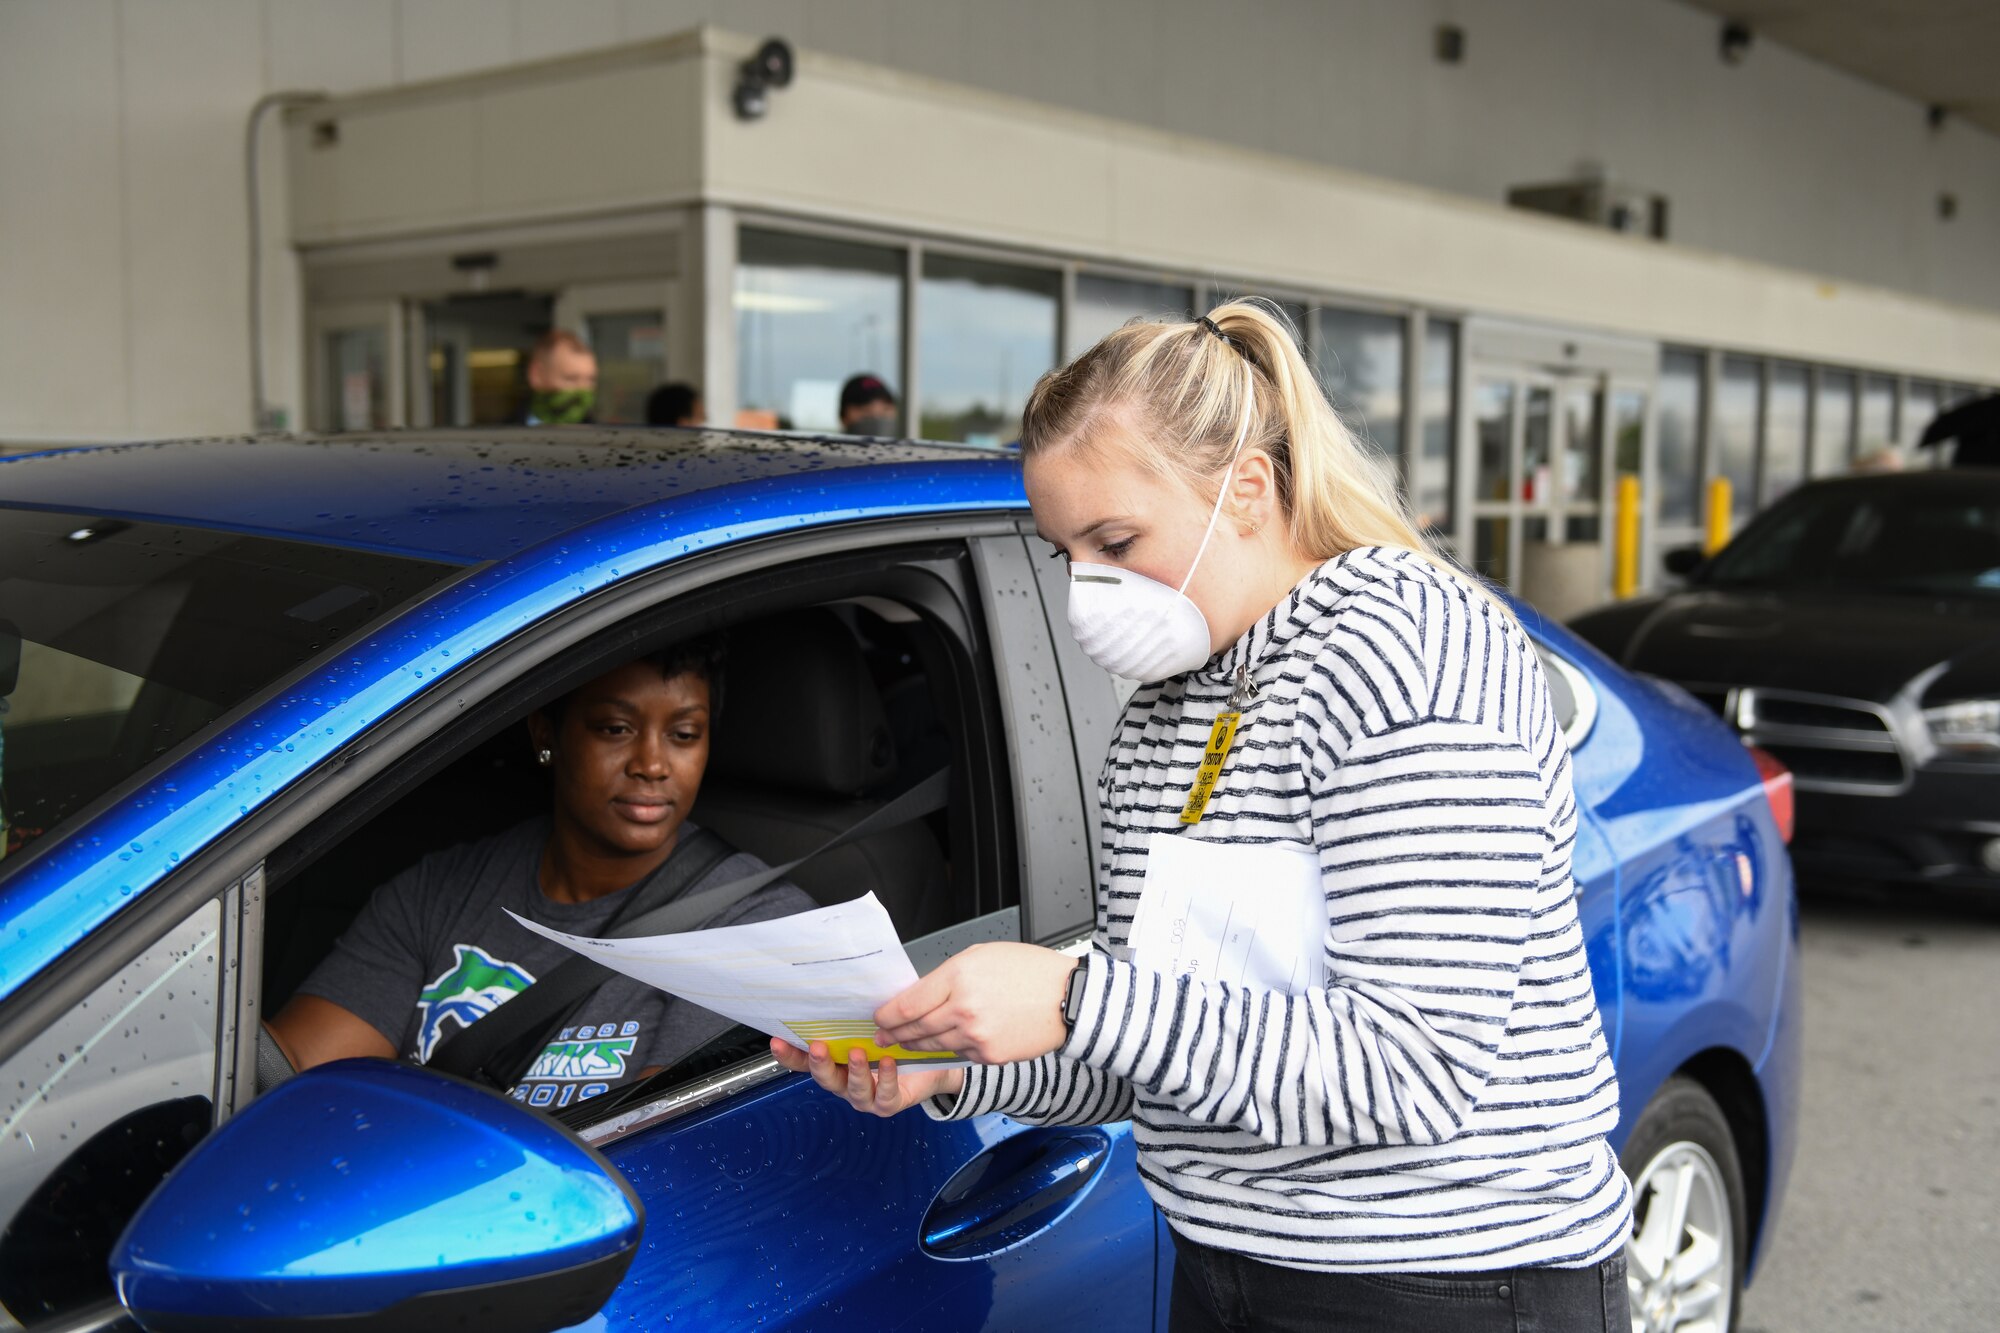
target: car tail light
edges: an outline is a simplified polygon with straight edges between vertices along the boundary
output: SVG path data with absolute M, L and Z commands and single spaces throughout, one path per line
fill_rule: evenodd
M 1790 770 L 1771 753 L 1756 745 L 1747 747 L 1759 771 L 1763 788 L 1771 807 L 1774 820 L 1783 841 L 1789 844 L 1793 835 L 1795 819 L 1793 776 Z

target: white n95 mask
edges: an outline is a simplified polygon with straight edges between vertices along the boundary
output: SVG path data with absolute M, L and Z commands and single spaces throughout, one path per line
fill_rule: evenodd
M 1254 400 L 1250 366 L 1246 360 L 1245 408 L 1225 476 L 1196 554 L 1178 590 L 1125 568 L 1095 564 L 1071 564 L 1067 619 L 1073 635 L 1086 656 L 1110 674 L 1139 682 L 1160 681 L 1203 665 L 1212 655 L 1210 628 L 1200 608 L 1184 594 L 1212 536 L 1235 465 L 1247 434 Z

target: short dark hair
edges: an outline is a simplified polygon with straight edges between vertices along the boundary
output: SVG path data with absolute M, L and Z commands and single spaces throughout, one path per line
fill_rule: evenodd
M 671 426 L 680 424 L 693 414 L 694 406 L 700 395 L 695 387 L 683 382 L 672 382 L 658 387 L 649 395 L 646 405 L 646 424 L 650 426 Z
M 851 409 L 879 402 L 886 402 L 892 407 L 896 405 L 896 399 L 885 382 L 876 375 L 864 373 L 849 378 L 842 386 L 839 399 L 839 410 L 844 413 Z
M 710 692 L 709 719 L 711 727 L 717 723 L 723 706 L 725 669 L 727 658 L 727 640 L 720 634 L 711 634 L 678 641 L 630 660 L 651 664 L 665 681 L 686 673 L 698 676 L 707 684 Z M 540 710 L 551 722 L 559 726 L 576 689 L 572 689 L 542 706 Z

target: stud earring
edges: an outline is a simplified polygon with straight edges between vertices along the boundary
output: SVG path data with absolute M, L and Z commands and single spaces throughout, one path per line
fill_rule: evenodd
M 544 748 L 537 751 L 537 761 L 540 766 L 549 766 L 552 761 L 553 753 L 551 749 Z

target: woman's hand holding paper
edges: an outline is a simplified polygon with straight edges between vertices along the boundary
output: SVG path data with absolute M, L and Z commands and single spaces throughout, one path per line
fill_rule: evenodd
M 1066 986 L 1077 959 L 1034 945 L 996 942 L 975 945 L 952 957 L 876 1011 L 877 1044 L 898 1044 L 908 1049 L 952 1051 L 979 1064 L 998 1064 L 1033 1059 L 1060 1048 L 1068 1034 L 1060 1014 Z
M 814 1040 L 806 1051 L 775 1037 L 770 1044 L 774 1058 L 789 1071 L 809 1073 L 820 1087 L 848 1101 L 858 1111 L 884 1117 L 892 1116 L 930 1097 L 956 1094 L 963 1085 L 963 1069 L 899 1071 L 893 1058 L 885 1057 L 872 1069 L 859 1047 L 849 1049 L 849 1062 L 845 1065 L 832 1058 L 825 1042 Z

